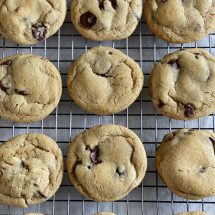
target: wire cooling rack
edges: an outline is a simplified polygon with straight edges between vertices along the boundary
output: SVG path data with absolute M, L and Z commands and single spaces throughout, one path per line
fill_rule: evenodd
M 28 124 L 11 123 L 2 119 L 0 121 L 0 143 L 16 135 L 31 132 L 38 132 L 43 133 L 53 138 L 61 148 L 66 160 L 68 141 L 80 132 L 95 125 L 112 123 L 122 125 L 130 128 L 140 137 L 144 144 L 147 153 L 148 163 L 148 167 L 147 172 L 142 184 L 123 199 L 113 203 L 96 203 L 82 197 L 68 182 L 66 169 L 64 172 L 64 178 L 60 188 L 53 198 L 39 205 L 35 205 L 25 209 L 14 208 L 0 205 L 0 215 L 22 215 L 28 212 L 40 212 L 46 215 L 90 215 L 99 211 L 112 211 L 119 215 L 172 215 L 179 212 L 198 210 L 207 212 L 212 215 L 215 215 L 215 198 L 209 198 L 199 201 L 189 201 L 178 197 L 171 193 L 159 178 L 154 166 L 155 151 L 162 139 L 165 133 L 176 129 L 185 127 L 215 131 L 215 121 L 214 114 L 201 119 L 187 122 L 181 121 L 171 120 L 157 113 L 151 103 L 148 94 L 148 80 L 153 64 L 160 60 L 166 54 L 182 48 L 191 47 L 193 48 L 198 47 L 205 48 L 213 54 L 215 50 L 215 34 L 211 34 L 197 43 L 177 45 L 169 44 L 155 37 L 148 29 L 143 19 L 132 36 L 125 40 L 118 41 L 100 42 L 89 41 L 85 39 L 77 33 L 71 24 L 70 17 L 70 10 L 68 10 L 66 21 L 58 33 L 47 40 L 32 47 L 26 46 L 19 46 L 0 38 L 0 53 L 3 57 L 17 53 L 32 53 L 46 57 L 54 63 L 61 72 L 63 83 L 63 92 L 61 101 L 58 107 L 50 116 L 39 122 Z M 114 47 L 120 50 L 134 59 L 144 71 L 145 78 L 145 82 L 142 93 L 135 103 L 131 105 L 128 109 L 120 113 L 109 116 L 96 116 L 92 114 L 86 113 L 78 107 L 71 101 L 67 91 L 66 83 L 67 73 L 70 65 L 73 60 L 88 49 L 99 45 L 104 45 Z M 71 5 L 68 1 L 68 9 Z

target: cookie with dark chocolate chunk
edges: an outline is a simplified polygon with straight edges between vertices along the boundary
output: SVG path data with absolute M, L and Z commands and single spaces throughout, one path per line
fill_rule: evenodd
M 211 114 L 215 109 L 215 58 L 204 49 L 185 49 L 177 51 L 165 56 L 160 62 L 155 65 L 151 73 L 149 86 L 150 90 L 150 96 L 153 104 L 160 113 L 174 119 L 185 120 L 190 120 Z
M 50 37 L 52 35 L 58 30 L 63 23 L 66 15 L 66 0 L 16 0 L 15 2 L 10 0 L 6 0 L 4 1 L 0 1 L 0 31 L 3 37 L 12 41 L 18 44 L 31 45 L 39 42 Z
M 67 169 L 70 181 L 79 192 L 88 198 L 97 201 L 113 201 L 118 200 L 124 197 L 132 190 L 140 184 L 145 174 L 147 166 L 147 163 L 145 150 L 141 141 L 134 132 L 125 127 L 114 125 L 102 125 L 104 126 L 99 126 L 88 129 L 78 135 L 70 142 L 67 160 Z

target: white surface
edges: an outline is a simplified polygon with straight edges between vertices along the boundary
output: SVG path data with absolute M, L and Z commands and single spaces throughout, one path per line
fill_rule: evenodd
M 5 56 L 16 53 L 31 53 L 45 56 L 49 59 L 59 68 L 62 75 L 63 83 L 63 95 L 57 111 L 54 112 L 42 122 L 28 124 L 14 124 L 8 121 L 0 120 L 0 141 L 2 142 L 15 135 L 31 132 L 43 132 L 56 140 L 63 151 L 65 158 L 69 139 L 86 128 L 96 125 L 101 124 L 113 123 L 127 126 L 139 135 L 144 143 L 148 158 L 148 170 L 142 185 L 129 194 L 127 198 L 113 203 L 97 203 L 87 200 L 83 201 L 81 195 L 68 183 L 66 170 L 62 185 L 54 198 L 40 205 L 31 206 L 27 209 L 10 208 L 0 205 L 0 214 L 22 215 L 28 212 L 40 212 L 46 215 L 90 215 L 98 211 L 113 211 L 119 215 L 171 215 L 178 212 L 196 210 L 203 210 L 213 215 L 215 215 L 215 198 L 209 198 L 202 201 L 188 201 L 171 194 L 161 181 L 155 172 L 154 163 L 155 150 L 157 145 L 162 139 L 164 134 L 174 129 L 187 127 L 214 130 L 214 117 L 213 115 L 197 120 L 188 122 L 171 120 L 156 113 L 150 102 L 148 94 L 148 81 L 149 75 L 155 61 L 160 60 L 166 53 L 185 47 L 200 47 L 205 48 L 214 53 L 215 35 L 208 36 L 198 43 L 179 45 L 168 44 L 153 36 L 147 27 L 145 21 L 140 24 L 134 34 L 126 40 L 105 42 L 96 42 L 87 40 L 80 36 L 71 25 L 69 11 L 68 12 L 67 18 L 60 31 L 45 42 L 40 43 L 32 47 L 18 46 L 0 38 L 0 55 Z M 100 45 L 114 46 L 119 49 L 137 61 L 143 69 L 145 77 L 145 82 L 141 97 L 127 110 L 114 116 L 104 116 L 100 117 L 90 114 L 86 114 L 71 101 L 67 92 L 66 85 L 67 72 L 71 62 L 88 48 Z

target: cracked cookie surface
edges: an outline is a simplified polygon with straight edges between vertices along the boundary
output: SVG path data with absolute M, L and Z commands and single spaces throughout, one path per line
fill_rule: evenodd
M 66 15 L 66 0 L 0 0 L 0 31 L 2 36 L 10 40 L 19 44 L 23 44 L 28 45 L 34 44 L 47 38 L 54 34 L 60 27 L 63 23 Z
M 215 195 L 214 179 L 215 175 L 215 159 L 214 155 L 215 145 L 215 134 L 209 132 L 191 129 L 181 129 L 166 135 L 156 153 L 156 168 L 160 176 L 165 183 L 171 191 L 180 196 L 186 199 L 190 199 L 195 200 Z
M 194 212 L 189 212 L 179 213 L 175 215 L 209 215 L 207 213 L 203 212 L 199 212 L 195 211 L 197 212 L 193 211 Z
M 197 41 L 205 36 L 215 30 L 215 1 L 213 0 L 163 0 L 146 0 L 144 7 L 144 13 L 148 24 L 151 30 L 159 37 L 169 42 L 176 43 L 184 43 Z
M 146 171 L 147 165 L 145 150 L 141 141 L 136 135 L 135 133 L 125 127 L 113 125 L 104 125 L 91 128 L 77 135 L 71 142 L 69 146 L 67 161 L 67 169 L 70 181 L 79 192 L 86 197 L 95 201 L 114 201 L 122 198 L 141 183 Z
M 42 134 L 28 134 L 18 136 L 9 140 L 5 143 L 0 145 L 0 203 L 18 207 L 26 207 L 29 205 L 43 202 L 52 197 L 59 187 L 63 176 L 63 157 L 61 151 L 55 142 L 50 138 Z
M 71 8 L 71 15 L 72 21 L 77 30 L 84 36 L 89 39 L 96 40 L 112 40 L 123 39 L 128 37 L 132 34 L 135 29 L 141 18 L 142 12 L 142 0 L 90 0 L 73 0 Z
M 151 100 L 154 105 L 159 112 L 171 118 L 182 120 L 189 120 L 205 116 L 211 114 L 215 109 L 215 58 L 205 50 L 201 49 L 184 49 L 165 56 L 160 63 L 156 64 L 153 69 L 151 74 L 149 88 Z
M 85 110 L 100 115 L 110 114 L 119 112 L 125 109 L 135 101 L 141 92 L 143 84 L 143 73 L 137 63 L 133 60 L 121 52 L 115 49 L 107 47 L 95 47 L 80 56 L 72 65 L 69 72 L 67 81 L 69 93 L 76 103 Z
M 40 57 L 40 56 L 24 54 L 22 55 L 14 55 L 0 60 L 0 116 L 7 119 L 17 122 L 30 122 L 37 121 L 44 118 L 52 112 L 57 105 L 60 99 L 62 90 L 62 84 L 60 75 L 58 71 L 54 65 L 46 59 Z

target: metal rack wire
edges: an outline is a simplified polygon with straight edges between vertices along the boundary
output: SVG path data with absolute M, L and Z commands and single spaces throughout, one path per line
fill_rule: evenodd
M 125 40 L 112 42 L 95 42 L 87 40 L 80 36 L 71 25 L 69 14 L 71 10 L 68 10 L 68 15 L 64 24 L 57 34 L 47 40 L 32 47 L 15 45 L 0 38 L 0 51 L 3 57 L 16 53 L 31 53 L 41 55 L 51 60 L 61 72 L 63 83 L 63 94 L 58 108 L 48 117 L 40 122 L 29 124 L 21 124 L 0 120 L 0 143 L 16 135 L 31 132 L 40 132 L 48 135 L 57 141 L 63 152 L 66 159 L 68 141 L 78 133 L 94 125 L 111 123 L 126 126 L 133 130 L 140 137 L 144 144 L 147 153 L 148 161 L 148 170 L 142 184 L 123 199 L 112 203 L 96 203 L 82 197 L 68 182 L 66 169 L 62 184 L 59 190 L 53 198 L 44 203 L 24 209 L 13 208 L 0 205 L 0 215 L 22 215 L 28 212 L 40 212 L 46 215 L 90 215 L 99 211 L 112 211 L 119 215 L 172 215 L 178 212 L 197 210 L 208 212 L 212 215 L 215 215 L 215 198 L 208 198 L 201 201 L 190 201 L 179 198 L 170 192 L 160 179 L 154 167 L 155 151 L 165 133 L 179 128 L 190 127 L 200 129 L 204 129 L 215 131 L 215 119 L 214 114 L 201 119 L 187 122 L 181 121 L 171 120 L 157 113 L 151 104 L 148 95 L 148 81 L 149 75 L 154 63 L 158 61 L 166 54 L 181 48 L 192 47 L 199 47 L 207 49 L 214 54 L 215 46 L 215 35 L 213 34 L 194 44 L 175 45 L 164 42 L 152 35 L 143 19 L 132 36 Z M 110 116 L 97 116 L 85 112 L 75 105 L 71 100 L 67 92 L 66 83 L 67 72 L 70 64 L 78 55 L 90 48 L 99 45 L 103 45 L 115 47 L 136 60 L 144 72 L 145 78 L 145 82 L 143 90 L 137 101 L 126 110 L 120 113 Z

